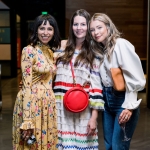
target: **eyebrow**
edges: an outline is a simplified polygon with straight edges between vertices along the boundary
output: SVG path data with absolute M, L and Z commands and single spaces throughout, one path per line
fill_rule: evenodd
M 81 23 L 87 23 L 85 22 L 80 22 Z M 74 23 L 78 23 L 78 22 L 74 22 Z

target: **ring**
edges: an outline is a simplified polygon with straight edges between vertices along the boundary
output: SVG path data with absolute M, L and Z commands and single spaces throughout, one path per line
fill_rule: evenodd
M 128 119 L 128 115 L 127 116 L 126 114 L 125 119 Z

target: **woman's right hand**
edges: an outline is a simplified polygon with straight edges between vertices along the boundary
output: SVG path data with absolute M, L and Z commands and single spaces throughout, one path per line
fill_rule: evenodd
M 24 141 L 26 141 L 31 137 L 33 133 L 33 129 L 23 130 L 21 129 L 20 131 L 21 135 L 21 139 Z

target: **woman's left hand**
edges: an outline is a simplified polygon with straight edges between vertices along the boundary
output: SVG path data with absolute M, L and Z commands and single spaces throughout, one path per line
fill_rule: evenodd
M 124 109 L 121 113 L 119 117 L 119 124 L 128 122 L 132 115 L 133 110 Z
M 97 122 L 96 119 L 90 118 L 90 119 L 87 126 L 87 130 L 88 136 L 92 135 L 95 131 L 97 126 Z

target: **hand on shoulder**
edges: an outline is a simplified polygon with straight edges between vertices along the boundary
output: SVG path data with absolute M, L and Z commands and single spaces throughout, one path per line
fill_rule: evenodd
M 61 48 L 59 49 L 64 50 L 66 48 L 67 40 L 61 40 Z
M 63 53 L 66 47 L 67 41 L 68 40 L 61 40 L 61 47 L 57 50 L 55 51 L 53 56 L 54 58 L 54 62 L 56 63 L 57 58 L 63 55 Z

